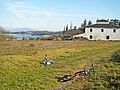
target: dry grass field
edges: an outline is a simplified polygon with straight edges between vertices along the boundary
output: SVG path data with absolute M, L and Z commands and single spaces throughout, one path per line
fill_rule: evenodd
M 120 67 L 119 63 L 109 61 L 109 58 L 113 52 L 119 49 L 120 49 L 120 42 L 118 41 L 66 41 L 34 41 L 30 40 L 32 41 L 0 41 L 0 90 L 91 90 L 89 89 L 98 90 L 114 90 L 120 87 L 115 87 L 115 85 L 120 85 Z M 92 61 L 93 61 L 95 65 L 96 71 L 96 76 L 86 76 L 82 78 L 79 78 L 76 80 L 71 81 L 67 82 L 57 82 L 57 81 L 56 77 L 65 76 L 63 75 L 69 74 L 73 74 L 76 72 L 86 68 L 86 69 L 90 67 L 91 60 Z M 40 63 L 43 59 L 45 54 L 49 55 L 48 56 L 47 58 L 52 60 L 56 62 L 50 66 L 46 66 Z M 114 83 L 115 82 L 117 83 L 110 84 L 113 82 L 108 80 L 112 79 Z

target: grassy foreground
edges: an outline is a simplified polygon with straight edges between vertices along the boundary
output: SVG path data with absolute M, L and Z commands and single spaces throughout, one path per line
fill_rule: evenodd
M 0 90 L 52 90 L 88 90 L 92 89 L 97 90 L 112 90 L 119 89 L 120 81 L 120 64 L 116 62 L 110 62 L 108 58 L 113 52 L 119 49 L 120 49 L 120 42 L 104 41 L 0 41 Z M 95 64 L 96 71 L 96 76 L 86 76 L 81 79 L 79 78 L 76 80 L 71 81 L 62 83 L 58 82 L 57 81 L 56 77 L 59 77 L 68 74 L 74 74 L 74 73 L 83 69 L 88 68 L 90 67 L 90 63 L 92 60 Z M 44 57 L 45 54 L 48 54 L 48 59 L 54 60 L 56 63 L 50 66 L 45 66 L 41 64 L 40 63 Z M 115 85 L 119 85 L 116 88 Z

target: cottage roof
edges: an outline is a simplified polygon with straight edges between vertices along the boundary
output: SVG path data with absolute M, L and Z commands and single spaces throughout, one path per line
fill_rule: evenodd
M 109 24 L 95 24 L 91 25 L 85 27 L 97 28 L 120 28 L 119 26 L 117 26 Z
M 95 21 L 97 22 L 108 22 L 108 20 L 102 19 L 100 20 Z
M 64 32 L 64 36 L 70 36 L 70 37 L 74 35 L 79 35 L 77 34 L 83 33 L 79 30 L 77 29 L 75 30 L 69 30 Z

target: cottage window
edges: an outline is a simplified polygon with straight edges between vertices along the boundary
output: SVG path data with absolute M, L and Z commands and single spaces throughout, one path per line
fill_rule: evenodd
M 90 39 L 92 39 L 92 35 L 90 35 Z
M 106 39 L 109 40 L 110 38 L 110 36 L 106 36 Z
M 92 32 L 92 29 L 90 29 L 90 32 Z
M 116 29 L 113 29 L 113 32 L 116 33 Z
M 101 32 L 104 32 L 104 29 L 101 29 Z

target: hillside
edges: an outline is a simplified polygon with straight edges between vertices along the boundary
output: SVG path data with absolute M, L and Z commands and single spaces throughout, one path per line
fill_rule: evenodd
M 118 62 L 113 62 L 109 59 L 112 53 L 117 50 L 120 49 L 120 42 L 104 41 L 26 41 L 0 41 L 0 90 L 6 90 L 4 89 L 11 90 L 41 90 L 91 90 L 116 90 L 119 88 L 120 84 L 119 80 L 120 78 L 120 67 Z M 66 82 L 58 82 L 58 78 L 68 74 L 73 74 L 84 69 L 88 69 L 91 65 L 91 61 L 93 61 L 95 66 L 96 71 L 96 75 L 90 74 L 87 76 L 83 76 L 82 78 L 78 78 L 74 80 Z M 41 63 L 43 59 L 45 54 L 49 55 L 48 56 L 47 58 L 54 61 L 55 63 L 49 66 L 46 66 L 42 64 Z
M 49 35 L 58 34 L 62 34 L 64 32 L 60 31 L 54 32 L 47 30 L 49 31 L 45 30 L 40 30 L 29 28 L 13 28 L 11 29 L 7 29 L 9 32 L 10 30 L 12 34 L 27 34 L 40 35 Z

